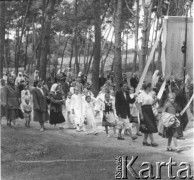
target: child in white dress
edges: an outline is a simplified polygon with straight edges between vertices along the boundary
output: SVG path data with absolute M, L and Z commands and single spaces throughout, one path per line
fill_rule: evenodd
M 76 127 L 76 129 L 79 133 L 82 129 L 83 131 L 83 125 L 85 116 L 84 103 L 83 99 L 81 94 L 79 94 L 79 90 L 76 86 L 75 89 L 75 93 L 72 95 L 71 100 L 71 109 L 72 115 L 74 116 L 74 120 Z
M 23 112 L 25 121 L 26 121 L 25 124 L 26 127 L 30 127 L 31 115 L 32 109 L 32 105 L 30 104 L 30 100 L 27 96 L 23 102 L 22 102 L 20 106 L 22 111 Z
M 139 112 L 137 106 L 137 98 L 136 101 L 132 104 L 128 104 L 130 105 L 130 109 L 131 117 L 130 123 L 134 123 L 134 124 L 136 128 L 136 135 L 138 136 L 142 136 L 142 135 L 139 131 L 140 121 L 139 116 Z M 130 97 L 132 98 L 134 97 L 135 89 L 132 87 L 130 87 Z
M 86 96 L 85 99 L 86 100 L 85 105 L 85 117 L 86 115 L 84 123 L 85 125 L 86 134 L 93 133 L 96 135 L 97 135 L 96 128 L 96 123 L 95 114 L 94 107 L 95 105 L 90 96 Z
M 71 92 L 69 92 L 65 103 L 66 109 L 66 121 L 68 128 L 75 128 L 74 118 L 73 117 L 71 113 L 71 99 L 72 95 Z
M 101 90 L 96 98 L 95 109 L 95 110 L 100 117 L 100 122 L 102 122 L 103 116 L 103 110 L 105 98 L 105 90 L 106 92 L 105 87 L 101 87 Z

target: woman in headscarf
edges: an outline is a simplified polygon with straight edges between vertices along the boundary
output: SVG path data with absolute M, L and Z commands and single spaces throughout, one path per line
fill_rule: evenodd
M 13 76 L 9 76 L 8 79 L 8 83 L 5 87 L 4 89 L 5 103 L 6 111 L 7 125 L 10 126 L 12 121 L 14 126 L 15 124 L 15 120 L 19 118 L 21 114 L 19 99 L 19 91 L 17 86 L 15 86 L 14 81 L 15 77 Z
M 153 88 L 156 87 L 156 83 L 157 84 L 159 80 L 159 76 L 158 73 L 159 75 L 159 70 L 156 70 L 153 75 L 152 78 L 152 86 Z
M 56 83 L 52 85 L 49 95 L 51 103 L 50 106 L 50 124 L 53 125 L 60 124 L 65 122 L 65 119 L 62 113 L 62 104 L 65 102 L 62 96 L 62 89 L 61 84 L 58 84 Z M 62 128 L 62 126 L 59 126 L 59 128 Z
M 23 72 L 19 72 L 17 77 L 15 81 L 15 85 L 17 86 L 22 82 L 20 81 L 24 81 L 24 79 L 22 73 Z
M 10 75 L 14 77 L 15 78 L 16 77 L 14 69 L 13 72 L 12 70 Z

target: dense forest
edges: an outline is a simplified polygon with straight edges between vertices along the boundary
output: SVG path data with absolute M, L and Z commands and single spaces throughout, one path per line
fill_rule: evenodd
M 33 73 L 36 69 L 40 70 L 41 76 L 44 80 L 48 76 L 50 71 L 54 68 L 59 68 L 63 69 L 67 66 L 73 69 L 77 75 L 81 70 L 84 74 L 92 73 L 93 90 L 98 89 L 98 78 L 99 74 L 105 71 L 106 63 L 111 60 L 111 69 L 116 73 L 116 90 L 124 72 L 130 63 L 131 71 L 137 71 L 142 72 L 151 49 L 157 37 L 163 21 L 164 16 L 184 16 L 186 12 L 185 7 L 186 0 L 115 0 L 44 0 L 20 0 L 18 1 L 0 1 L 0 61 L 1 77 L 4 69 L 15 68 L 16 75 L 20 67 L 29 73 Z M 154 61 L 151 67 L 153 71 L 160 68 L 160 62 L 162 43 L 160 38 L 157 49 L 158 57 L 157 61 Z M 131 64 L 129 61 L 129 54 L 133 54 Z M 192 0 L 189 5 L 190 13 L 192 12 Z M 134 44 L 134 48 L 130 49 L 129 44 Z

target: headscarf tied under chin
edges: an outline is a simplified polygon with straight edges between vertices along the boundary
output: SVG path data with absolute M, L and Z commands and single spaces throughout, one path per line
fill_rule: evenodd
M 159 70 L 156 70 L 153 75 L 152 78 L 152 87 L 155 87 L 158 82 L 159 78 L 159 75 L 158 77 Z
M 53 84 L 50 91 L 56 93 L 57 89 L 56 91 L 58 84 L 56 83 L 54 84 Z

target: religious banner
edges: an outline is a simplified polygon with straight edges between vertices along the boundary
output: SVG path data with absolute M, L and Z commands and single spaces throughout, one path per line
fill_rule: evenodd
M 163 75 L 167 78 L 172 75 L 179 79 L 183 79 L 184 67 L 183 69 L 184 63 L 184 55 L 181 50 L 182 45 L 185 40 L 186 19 L 186 17 L 165 17 L 164 20 L 164 29 L 162 39 L 162 54 L 161 58 Z M 188 18 L 187 27 L 187 36 L 186 67 L 186 74 L 190 74 L 188 75 L 193 78 L 193 18 Z

